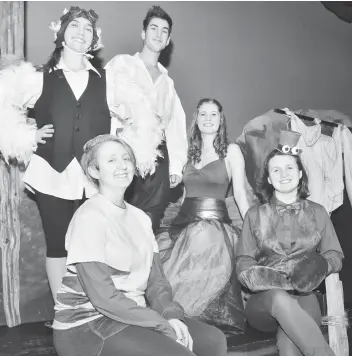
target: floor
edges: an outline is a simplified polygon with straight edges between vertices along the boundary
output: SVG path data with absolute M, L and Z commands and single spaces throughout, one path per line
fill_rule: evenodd
M 43 322 L 24 324 L 13 328 L 9 328 L 5 326 L 0 326 L 0 356 L 57 356 L 52 343 L 52 331 L 44 326 Z M 268 335 L 257 335 L 253 334 L 250 336 L 241 340 L 246 344 L 236 347 L 237 341 L 233 338 L 228 339 L 229 349 L 229 355 L 238 356 L 276 356 L 276 348 L 270 334 Z M 259 337 L 259 341 L 253 344 L 253 337 Z
M 44 322 L 38 322 L 25 324 L 12 328 L 5 326 L 0 326 L 0 356 L 57 356 L 52 343 L 52 331 L 44 326 Z M 245 336 L 241 336 L 241 346 L 235 336 L 228 338 L 228 346 L 229 348 L 228 355 L 237 356 L 277 356 L 275 340 L 270 334 L 257 333 L 252 330 Z M 352 344 L 352 330 L 350 327 L 348 331 L 349 335 L 350 345 Z
M 54 350 L 52 342 L 52 331 L 46 328 L 43 322 L 24 324 L 13 328 L 9 328 L 5 326 L 0 327 L 0 356 L 19 356 L 21 355 L 30 356 L 42 355 L 45 356 L 57 356 Z

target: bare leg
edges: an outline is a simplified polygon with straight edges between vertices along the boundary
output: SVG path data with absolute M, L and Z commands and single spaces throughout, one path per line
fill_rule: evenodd
M 320 325 L 321 317 L 321 312 L 319 304 L 317 298 L 313 293 L 309 295 L 305 296 L 294 297 L 298 302 L 301 307 L 313 318 L 317 325 Z M 301 351 L 297 347 L 285 333 L 280 326 L 277 333 L 277 343 L 280 355 L 291 356 L 302 356 Z
M 247 303 L 245 312 L 249 323 L 255 328 L 264 331 L 277 331 L 278 325 L 282 331 L 291 341 L 304 356 L 334 356 L 333 352 L 327 343 L 319 327 L 320 321 L 320 310 L 318 302 L 315 295 L 311 295 L 299 297 L 293 296 L 283 290 L 277 289 L 268 291 L 257 293 L 249 298 Z M 289 355 L 295 351 L 291 344 L 287 343 L 284 335 L 279 330 L 278 335 L 278 346 L 285 351 L 280 352 L 281 356 Z
M 297 347 L 285 333 L 280 326 L 279 328 L 278 326 L 277 339 L 277 346 L 279 351 L 279 355 L 290 356 L 302 356 L 301 352 Z
M 300 350 L 305 356 L 334 356 L 333 352 L 327 343 L 317 323 L 301 306 L 296 299 L 291 296 L 286 292 L 282 290 L 276 290 L 272 295 L 272 303 L 271 314 L 277 321 L 285 333 L 290 339 Z

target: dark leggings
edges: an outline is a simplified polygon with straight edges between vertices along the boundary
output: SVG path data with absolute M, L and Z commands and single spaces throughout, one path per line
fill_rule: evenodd
M 81 200 L 68 200 L 59 198 L 36 191 L 35 192 L 35 197 L 41 218 L 47 247 L 47 257 L 54 258 L 59 258 L 66 257 L 67 253 L 65 249 L 65 236 L 70 222 L 76 210 L 85 200 L 85 197 Z
M 54 342 L 56 350 L 59 356 L 195 356 L 227 356 L 227 346 L 226 339 L 223 333 L 218 329 L 209 325 L 190 319 L 186 319 L 186 323 L 193 340 L 193 352 L 170 338 L 156 331 L 150 329 L 134 326 L 129 326 L 104 341 L 102 349 L 94 346 L 88 347 L 90 342 L 95 339 L 101 342 L 93 332 L 85 326 L 78 327 L 81 331 L 71 334 L 69 330 L 65 331 L 54 331 Z M 67 339 L 64 335 L 72 334 Z M 83 338 L 89 340 L 91 341 L 84 342 Z

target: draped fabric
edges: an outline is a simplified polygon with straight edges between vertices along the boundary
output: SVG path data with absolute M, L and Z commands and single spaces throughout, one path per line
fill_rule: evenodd
M 241 134 L 236 142 L 240 147 L 245 159 L 247 179 L 252 188 L 255 189 L 262 175 L 263 163 L 266 157 L 277 145 L 279 140 L 280 130 L 297 130 L 292 128 L 292 121 L 285 115 L 276 113 L 273 109 L 251 120 L 245 125 Z M 352 122 L 350 117 L 342 113 L 335 110 L 307 110 L 299 109 L 292 112 L 304 115 L 321 120 L 330 122 L 341 123 L 352 127 Z M 329 126 L 321 123 L 321 134 L 328 136 L 327 140 L 333 136 L 336 127 Z M 308 128 L 317 124 L 312 121 L 308 121 L 300 119 Z
M 277 145 L 279 141 L 280 131 L 288 129 L 288 118 L 284 115 L 276 113 L 272 110 L 271 110 L 266 113 L 255 118 L 248 122 L 243 129 L 242 133 L 236 142 L 240 147 L 245 160 L 247 178 L 250 185 L 255 190 L 259 180 L 260 180 L 262 174 L 263 162 L 266 157 Z

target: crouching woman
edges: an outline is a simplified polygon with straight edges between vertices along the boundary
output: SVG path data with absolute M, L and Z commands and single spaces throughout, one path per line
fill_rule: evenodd
M 67 271 L 58 294 L 54 324 L 54 345 L 59 356 L 137 356 L 192 356 L 226 356 L 226 339 L 218 329 L 191 319 L 185 318 L 182 307 L 173 300 L 171 286 L 164 276 L 150 219 L 144 212 L 124 201 L 124 195 L 133 178 L 135 171 L 135 159 L 131 148 L 123 141 L 115 136 L 101 135 L 86 143 L 81 163 L 87 178 L 97 186 L 99 192 L 84 203 L 76 212 L 70 224 L 66 237 L 66 248 L 68 252 Z

